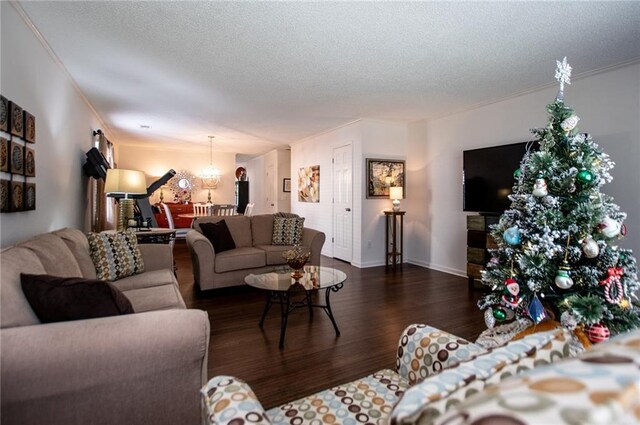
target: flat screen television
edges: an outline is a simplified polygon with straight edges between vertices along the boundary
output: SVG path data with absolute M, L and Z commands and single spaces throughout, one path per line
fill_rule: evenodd
M 501 215 L 510 205 L 509 195 L 515 182 L 514 175 L 515 170 L 519 168 L 522 159 L 526 151 L 528 142 L 463 151 L 463 210 L 469 212 L 477 212 L 494 215 Z

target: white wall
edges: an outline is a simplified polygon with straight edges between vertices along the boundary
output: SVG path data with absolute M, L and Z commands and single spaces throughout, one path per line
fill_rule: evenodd
M 411 217 L 409 248 L 411 262 L 462 275 L 466 275 L 466 213 L 462 213 L 462 186 L 461 182 L 462 150 L 531 140 L 529 129 L 545 126 L 547 122 L 546 105 L 554 100 L 557 89 L 553 87 L 433 121 L 413 123 L 410 127 L 409 185 L 413 188 L 419 179 L 424 192 L 421 198 L 410 198 L 410 207 L 417 213 Z M 617 165 L 613 172 L 614 182 L 603 187 L 604 192 L 614 197 L 616 201 L 627 214 L 628 237 L 621 245 L 640 253 L 640 199 L 638 188 L 640 178 L 640 63 L 611 71 L 575 80 L 566 89 L 565 102 L 573 107 L 581 120 L 579 124 L 580 131 L 589 132 L 597 143 L 610 155 Z
M 211 162 L 209 148 L 194 147 L 187 150 L 183 148 L 178 149 L 168 148 L 163 149 L 134 146 L 116 146 L 117 152 L 117 168 L 131 169 L 143 171 L 150 177 L 159 177 L 163 175 L 170 169 L 177 171 L 186 170 L 197 176 Z M 214 152 L 213 165 L 221 170 L 222 176 L 217 188 L 211 190 L 212 203 L 235 203 L 235 172 L 236 166 L 234 153 L 220 152 Z M 200 180 L 198 183 L 201 189 L 192 194 L 192 202 L 207 202 L 208 190 L 203 188 Z M 163 191 L 165 202 L 173 202 L 173 193 L 169 191 Z M 150 198 L 150 203 L 159 202 L 159 189 Z
M 40 233 L 67 227 L 89 230 L 87 187 L 87 178 L 83 176 L 81 167 L 84 162 L 84 153 L 92 147 L 92 131 L 101 127 L 98 119 L 76 90 L 67 75 L 55 61 L 10 3 L 0 2 L 1 33 L 0 56 L 0 92 L 36 117 L 36 177 L 28 180 L 36 183 L 36 211 L 0 214 L 0 246 L 5 247 Z M 10 175 L 3 173 L 1 178 L 8 179 Z
M 385 218 L 383 211 L 392 209 L 391 199 L 366 199 L 366 192 L 367 184 L 365 175 L 366 158 L 375 158 L 405 160 L 409 156 L 407 152 L 408 138 L 407 124 L 395 122 L 371 120 L 363 120 L 362 133 L 362 152 L 359 163 L 361 168 L 354 167 L 354 175 L 356 180 L 360 179 L 360 184 L 354 190 L 354 199 L 357 195 L 357 189 L 361 190 L 359 198 L 362 202 L 361 226 L 359 235 L 363 236 L 361 240 L 354 239 L 354 245 L 361 248 L 361 262 L 358 266 L 367 267 L 385 264 Z M 406 202 L 419 192 L 413 193 L 407 188 L 405 199 L 401 201 L 401 210 L 407 211 L 404 219 L 406 224 L 414 213 L 406 208 Z M 405 230 L 405 262 L 407 259 L 406 240 L 408 234 Z
M 286 178 L 291 178 L 291 154 L 290 150 L 277 150 L 277 179 L 276 184 L 277 200 L 277 211 L 284 212 L 290 212 L 291 208 L 291 192 L 283 192 L 283 180 Z
M 322 251 L 324 255 L 333 256 L 333 216 L 332 190 L 333 186 L 332 165 L 333 149 L 351 143 L 353 151 L 353 249 L 352 264 L 358 267 L 368 267 L 385 264 L 385 232 L 383 211 L 391 208 L 391 201 L 384 199 L 366 199 L 365 158 L 405 159 L 407 143 L 407 125 L 404 123 L 364 119 L 340 128 L 308 138 L 292 146 L 291 157 L 292 192 L 291 201 L 292 211 L 306 218 L 304 225 L 322 231 L 328 236 Z M 297 177 L 299 168 L 320 164 L 320 203 L 299 202 L 297 196 L 298 184 Z
M 270 209 L 267 208 L 265 196 L 265 183 L 264 179 L 265 167 L 265 156 L 261 155 L 246 162 L 247 178 L 249 182 L 249 203 L 254 203 L 253 215 L 269 213 Z

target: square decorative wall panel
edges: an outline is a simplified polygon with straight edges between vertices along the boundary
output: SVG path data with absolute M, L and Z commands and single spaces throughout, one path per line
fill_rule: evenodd
M 6 172 L 10 172 L 9 161 L 9 148 L 10 144 L 8 139 L 0 137 L 0 171 Z
M 24 138 L 26 142 L 32 143 L 36 143 L 36 126 L 35 117 L 27 111 L 25 109 L 24 114 Z
M 16 141 L 11 141 L 10 148 L 10 172 L 14 174 L 18 174 L 22 175 L 24 172 L 24 146 Z
M 12 178 L 11 184 L 10 209 L 12 212 L 23 211 L 24 209 L 24 181 L 17 181 Z
M 11 181 L 3 179 L 0 182 L 0 212 L 10 212 L 10 187 Z
M 9 104 L 9 119 L 10 133 L 15 136 L 19 137 L 23 137 L 24 128 L 23 121 L 23 109 L 15 103 L 10 101 Z
M 24 211 L 36 210 L 36 183 L 24 183 Z
M 8 99 L 1 95 L 0 96 L 0 131 L 8 131 L 9 115 L 9 103 Z
M 24 149 L 24 175 L 28 177 L 36 177 L 35 157 L 35 153 L 34 149 L 26 147 Z

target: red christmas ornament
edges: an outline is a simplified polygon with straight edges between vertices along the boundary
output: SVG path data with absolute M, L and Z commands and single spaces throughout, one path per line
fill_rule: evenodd
M 585 333 L 587 337 L 590 341 L 594 343 L 598 343 L 603 342 L 609 339 L 610 333 L 609 329 L 605 325 L 601 324 L 595 324 L 589 325 L 585 328 Z
M 620 232 L 620 234 L 622 237 L 626 237 L 627 232 L 627 228 L 625 224 L 622 224 Z
M 609 284 L 614 283 L 617 281 L 619 281 L 623 274 L 623 269 L 620 267 L 609 267 L 607 273 L 608 271 L 608 277 L 600 281 L 600 286 L 605 286 Z

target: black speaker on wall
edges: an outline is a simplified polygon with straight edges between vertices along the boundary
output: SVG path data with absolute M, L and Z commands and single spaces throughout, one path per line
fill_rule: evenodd
M 249 202 L 249 181 L 235 181 L 235 203 L 237 207 L 237 212 L 240 214 L 244 214 L 246 207 Z

